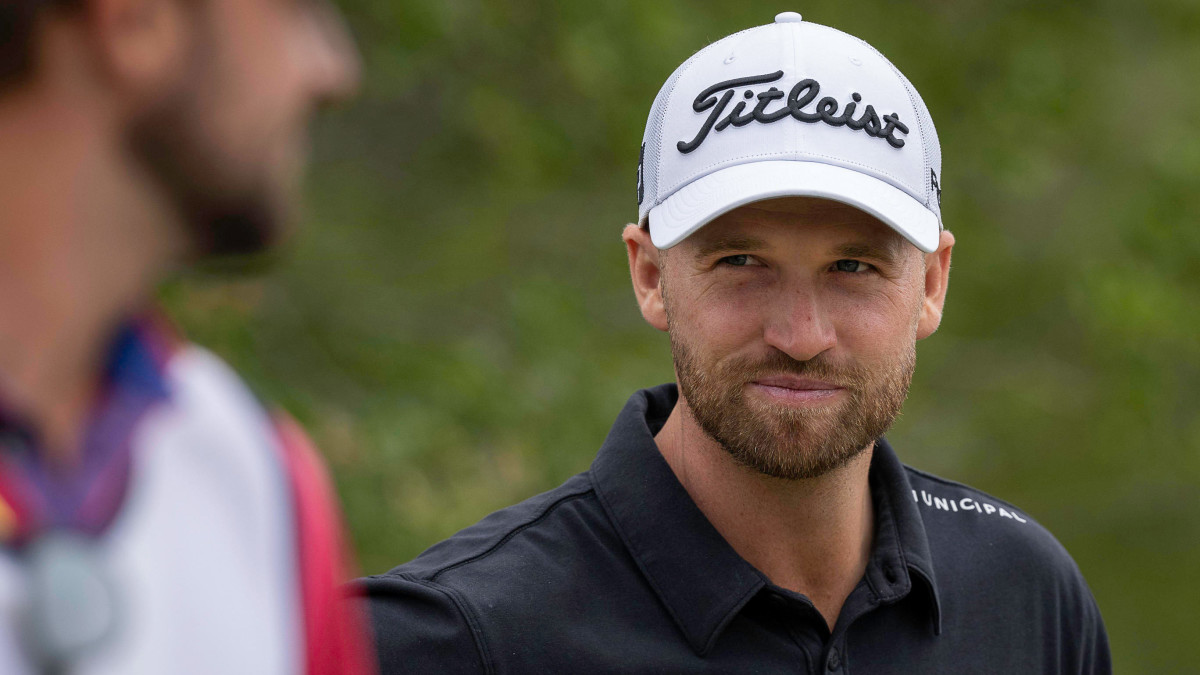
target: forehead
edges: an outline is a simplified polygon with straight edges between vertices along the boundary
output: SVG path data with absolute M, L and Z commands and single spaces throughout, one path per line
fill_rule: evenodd
M 732 237 L 753 239 L 765 245 L 792 243 L 799 243 L 807 247 L 840 246 L 854 241 L 885 249 L 895 256 L 901 256 L 917 250 L 890 227 L 870 214 L 848 205 L 830 200 L 805 197 L 787 197 L 756 202 L 737 208 L 715 219 L 698 230 L 680 244 L 694 251 L 708 249 Z

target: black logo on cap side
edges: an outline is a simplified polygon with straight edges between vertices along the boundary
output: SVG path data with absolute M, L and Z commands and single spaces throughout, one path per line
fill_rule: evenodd
M 942 190 L 940 186 L 936 172 L 931 167 L 930 171 L 931 175 L 931 186 L 935 193 L 939 209 L 941 207 L 942 199 Z
M 880 116 L 871 105 L 865 106 L 860 117 L 855 118 L 858 104 L 863 100 L 859 93 L 852 94 L 852 100 L 843 107 L 837 99 L 827 96 L 818 100 L 811 112 L 803 109 L 816 100 L 821 86 L 814 78 L 798 81 L 787 94 L 774 86 L 757 94 L 750 86 L 775 82 L 783 77 L 783 70 L 768 74 L 732 79 L 715 84 L 701 91 L 691 106 L 698 113 L 713 109 L 692 141 L 679 141 L 676 146 L 680 153 L 687 154 L 699 148 L 712 131 L 720 132 L 729 127 L 741 127 L 754 122 L 770 124 L 788 117 L 807 123 L 821 122 L 836 127 L 846 127 L 886 141 L 897 149 L 904 147 L 905 139 L 897 137 L 896 133 L 906 134 L 910 131 L 895 112 Z M 740 87 L 747 87 L 743 93 L 744 101 L 740 101 L 722 118 L 725 111 Z M 781 107 L 771 111 L 766 110 L 772 103 L 782 100 Z M 746 109 L 751 99 L 758 99 L 750 113 Z
M 645 143 L 642 143 L 640 151 L 637 172 L 637 202 L 640 207 L 644 199 L 644 193 L 645 189 L 644 180 L 644 161 Z

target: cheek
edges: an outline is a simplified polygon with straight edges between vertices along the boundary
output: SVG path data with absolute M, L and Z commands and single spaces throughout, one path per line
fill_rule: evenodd
M 830 314 L 833 318 L 840 346 L 859 354 L 893 354 L 915 342 L 917 323 L 920 315 L 921 293 L 909 284 L 898 284 L 886 281 L 884 286 L 862 292 L 835 294 Z
M 753 281 L 737 281 L 684 279 L 682 283 L 673 284 L 667 296 L 667 303 L 672 335 L 707 353 L 720 355 L 738 351 L 748 343 L 761 339 L 764 324 L 763 309 L 766 305 L 762 297 L 765 290 Z
M 214 38 L 215 86 L 213 111 L 218 115 L 221 138 L 231 149 L 243 155 L 242 160 L 254 164 L 254 159 L 273 152 L 281 136 L 290 136 L 296 123 L 294 118 L 303 112 L 302 81 L 303 45 L 297 40 L 297 18 L 286 11 L 286 4 L 273 2 L 246 2 L 235 9 L 228 7 L 215 19 L 223 30 Z

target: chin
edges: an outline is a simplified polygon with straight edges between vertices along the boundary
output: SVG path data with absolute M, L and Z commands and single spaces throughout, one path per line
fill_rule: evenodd
M 826 447 L 826 438 L 789 438 L 767 448 L 759 448 L 753 451 L 731 452 L 740 463 L 766 476 L 787 480 L 810 480 L 823 477 L 845 466 L 862 453 L 869 445 L 834 448 Z
M 197 243 L 198 258 L 256 255 L 270 251 L 288 239 L 293 228 L 294 208 L 292 204 L 292 191 L 268 186 L 260 186 L 233 197 L 210 199 L 192 205 L 187 211 L 186 217 Z

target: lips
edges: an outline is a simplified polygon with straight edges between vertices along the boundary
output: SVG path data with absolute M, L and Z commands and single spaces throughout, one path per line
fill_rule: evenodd
M 805 406 L 814 405 L 822 405 L 836 398 L 843 392 L 844 388 L 826 381 L 791 375 L 770 375 L 756 378 L 749 383 L 750 389 L 767 398 L 781 404 Z
M 754 379 L 751 383 L 762 386 L 767 387 L 799 391 L 830 391 L 843 389 L 842 387 L 829 382 L 791 375 L 773 375 Z

